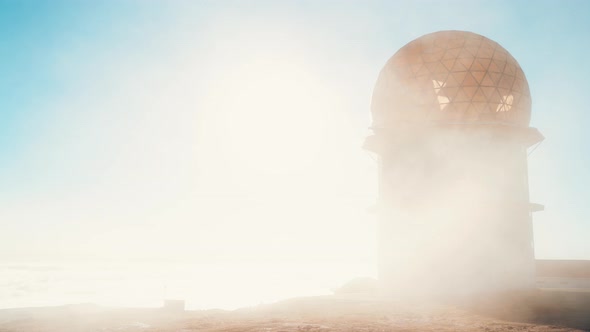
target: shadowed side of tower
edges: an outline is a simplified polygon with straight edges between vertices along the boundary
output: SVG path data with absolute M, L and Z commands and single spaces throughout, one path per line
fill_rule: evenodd
M 517 61 L 500 45 L 480 35 L 461 31 L 442 31 L 423 36 L 402 47 L 386 64 L 379 76 L 372 98 L 373 135 L 367 138 L 364 147 L 379 156 L 379 278 L 383 287 L 397 293 L 460 294 L 534 288 L 534 255 L 531 213 L 539 206 L 529 203 L 527 164 L 527 149 L 544 138 L 537 130 L 529 127 L 531 108 L 530 94 L 525 76 Z

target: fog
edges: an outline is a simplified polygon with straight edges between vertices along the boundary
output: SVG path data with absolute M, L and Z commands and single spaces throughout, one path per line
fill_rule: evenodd
M 432 126 L 424 128 L 412 128 L 414 133 L 392 137 L 392 151 L 383 156 L 381 174 L 383 178 L 380 204 L 383 215 L 379 232 L 383 283 L 396 294 L 428 296 L 459 296 L 532 288 L 534 281 L 532 225 L 529 212 L 526 173 L 526 151 L 515 142 L 485 128 L 467 129 L 459 127 L 441 128 Z
M 55 79 L 58 91 L 28 98 L 32 110 L 18 122 L 14 151 L 3 164 L 0 219 L 4 222 L 0 236 L 0 308 L 40 306 L 90 302 L 112 306 L 154 307 L 167 298 L 185 299 L 189 309 L 236 308 L 298 296 L 327 294 L 357 276 L 378 277 L 378 266 L 390 258 L 378 255 L 378 240 L 388 245 L 401 274 L 393 285 L 410 293 L 453 289 L 480 290 L 493 278 L 500 289 L 510 282 L 489 273 L 496 266 L 508 272 L 522 268 L 521 261 L 504 242 L 489 243 L 490 252 L 465 252 L 487 240 L 529 230 L 496 223 L 472 222 L 476 219 L 505 220 L 495 208 L 478 206 L 480 200 L 500 198 L 521 180 L 499 183 L 500 166 L 513 169 L 512 156 L 480 148 L 490 137 L 474 135 L 469 142 L 449 134 L 444 140 L 404 145 L 406 164 L 386 169 L 396 184 L 384 200 L 403 192 L 404 206 L 389 206 L 379 199 L 379 157 L 362 149 L 363 140 L 371 134 L 370 102 L 373 85 L 384 62 L 403 44 L 420 35 L 445 28 L 472 30 L 498 40 L 522 63 L 533 89 L 533 123 L 552 138 L 531 155 L 531 197 L 550 207 L 536 226 L 538 257 L 588 258 L 582 205 L 584 190 L 573 190 L 574 175 L 566 175 L 569 145 L 582 152 L 583 132 L 574 114 L 555 116 L 547 97 L 564 109 L 584 109 L 578 94 L 554 93 L 554 78 L 571 79 L 562 72 L 546 71 L 521 43 L 528 38 L 498 26 L 511 20 L 504 7 L 461 6 L 461 10 L 433 6 L 420 17 L 405 14 L 406 5 L 353 5 L 308 7 L 291 4 L 269 6 L 166 6 L 162 12 L 143 8 L 131 21 L 115 17 L 110 21 L 93 14 L 70 21 L 43 64 Z M 378 219 L 378 211 L 396 222 L 389 231 Z M 473 17 L 483 9 L 482 19 L 454 22 L 453 17 Z M 582 162 L 574 167 L 580 174 L 586 165 Z M 478 271 L 470 277 L 458 271 Z M 574 211 L 563 211 L 577 201 Z M 562 66 L 568 57 L 559 57 Z M 537 47 L 542 41 L 529 41 Z
M 376 200 L 376 162 L 360 148 L 367 133 L 369 113 L 343 97 L 351 87 L 332 74 L 345 63 L 325 64 L 334 55 L 318 53 L 310 43 L 311 29 L 299 29 L 295 22 L 277 23 L 274 30 L 236 14 L 230 18 L 210 17 L 205 23 L 213 30 L 199 36 L 193 23 L 181 22 L 171 28 L 179 41 L 172 43 L 163 36 L 156 36 L 155 42 L 167 48 L 145 52 L 126 47 L 102 51 L 94 45 L 81 45 L 60 55 L 58 66 L 62 78 L 78 82 L 43 106 L 49 116 L 29 120 L 24 131 L 35 138 L 24 148 L 18 163 L 22 171 L 12 182 L 26 184 L 6 201 L 1 218 L 12 222 L 5 230 L 2 307 L 50 305 L 85 302 L 129 306 L 159 306 L 166 297 L 186 299 L 188 308 L 232 308 L 301 295 L 327 294 L 356 275 L 376 276 L 376 238 L 374 217 L 366 211 Z M 353 54 L 345 56 L 347 65 L 358 63 L 350 74 L 369 77 Z M 232 19 L 238 20 L 231 25 L 220 24 Z

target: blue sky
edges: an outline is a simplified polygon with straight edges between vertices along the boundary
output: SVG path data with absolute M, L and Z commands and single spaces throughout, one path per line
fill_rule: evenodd
M 534 214 L 537 257 L 590 259 L 590 203 L 590 144 L 584 124 L 590 120 L 585 101 L 590 73 L 588 38 L 590 3 L 586 1 L 461 1 L 446 3 L 435 1 L 398 2 L 390 1 L 242 1 L 0 1 L 0 224 L 0 251 L 3 259 L 71 257 L 74 250 L 84 257 L 113 256 L 100 246 L 106 242 L 122 243 L 132 234 L 147 232 L 147 239 L 163 238 L 165 243 L 188 241 L 182 227 L 203 233 L 202 244 L 171 245 L 170 253 L 202 251 L 213 246 L 211 257 L 241 257 L 236 249 L 216 248 L 212 239 L 223 236 L 223 228 L 239 227 L 239 220 L 255 218 L 254 226 L 266 227 L 285 242 L 253 248 L 246 256 L 269 250 L 301 259 L 308 254 L 297 254 L 297 243 L 304 239 L 320 246 L 321 236 L 329 234 L 334 227 L 344 228 L 343 237 L 321 253 L 332 260 L 351 243 L 372 248 L 371 227 L 349 220 L 341 224 L 327 222 L 315 240 L 305 239 L 305 231 L 314 229 L 311 222 L 297 231 L 284 224 L 270 227 L 280 212 L 264 210 L 269 198 L 276 205 L 293 209 L 291 192 L 310 190 L 336 197 L 321 210 L 329 217 L 333 207 L 348 206 L 346 214 L 359 217 L 374 198 L 374 176 L 376 167 L 360 149 L 363 136 L 368 134 L 370 95 L 378 73 L 385 61 L 404 44 L 428 32 L 451 29 L 475 31 L 500 43 L 519 61 L 529 81 L 533 102 L 532 125 L 545 134 L 546 140 L 530 157 L 531 200 L 546 205 L 546 211 Z M 265 146 L 273 135 L 296 151 L 291 154 L 279 153 L 272 159 L 273 146 Z M 253 122 L 231 112 L 248 104 L 256 116 Z M 128 257 L 139 256 L 149 241 L 137 240 Z M 299 107 L 311 110 L 295 116 L 271 110 Z M 311 143 L 320 141 L 319 148 L 332 150 L 336 160 L 327 160 Z M 312 209 L 321 199 L 305 198 L 300 207 Z M 372 250 L 364 249 L 354 253 L 356 259 L 368 259 Z M 275 99 L 264 97 L 257 88 L 275 91 Z M 347 186 L 340 184 L 344 178 L 360 178 Z M 166 224 L 180 230 L 161 234 Z M 255 127 L 255 136 L 240 124 Z M 309 136 L 293 142 L 292 135 Z M 365 240 L 353 240 L 360 231 Z M 297 123 L 302 128 L 290 128 L 288 123 Z M 301 212 L 297 216 L 303 219 L 312 217 Z

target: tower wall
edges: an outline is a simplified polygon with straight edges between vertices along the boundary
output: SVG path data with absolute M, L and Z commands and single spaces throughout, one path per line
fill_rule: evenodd
M 417 128 L 398 131 L 396 135 L 380 134 L 385 143 L 379 153 L 380 280 L 387 289 L 402 292 L 439 294 L 450 293 L 456 294 L 488 291 L 532 288 L 534 284 L 534 256 L 530 207 L 528 189 L 526 155 L 527 143 L 514 134 L 506 134 L 505 128 L 474 128 L 468 127 Z

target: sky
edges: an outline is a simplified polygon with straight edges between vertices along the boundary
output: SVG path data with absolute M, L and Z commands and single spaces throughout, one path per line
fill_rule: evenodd
M 376 201 L 377 164 L 360 146 L 369 133 L 371 92 L 380 69 L 399 48 L 419 36 L 439 30 L 465 30 L 479 33 L 503 45 L 519 62 L 528 79 L 533 101 L 531 126 L 538 128 L 547 138 L 529 157 L 530 201 L 545 205 L 545 211 L 534 214 L 535 249 L 537 258 L 566 259 L 590 259 L 590 172 L 590 137 L 582 124 L 590 121 L 585 102 L 590 66 L 587 60 L 590 5 L 588 1 L 460 1 L 132 1 L 0 1 L 0 262 L 109 261 L 257 262 L 266 271 L 278 262 L 297 262 L 303 270 L 312 271 L 318 264 L 356 266 L 360 275 L 374 275 L 376 262 L 376 219 L 368 210 Z

